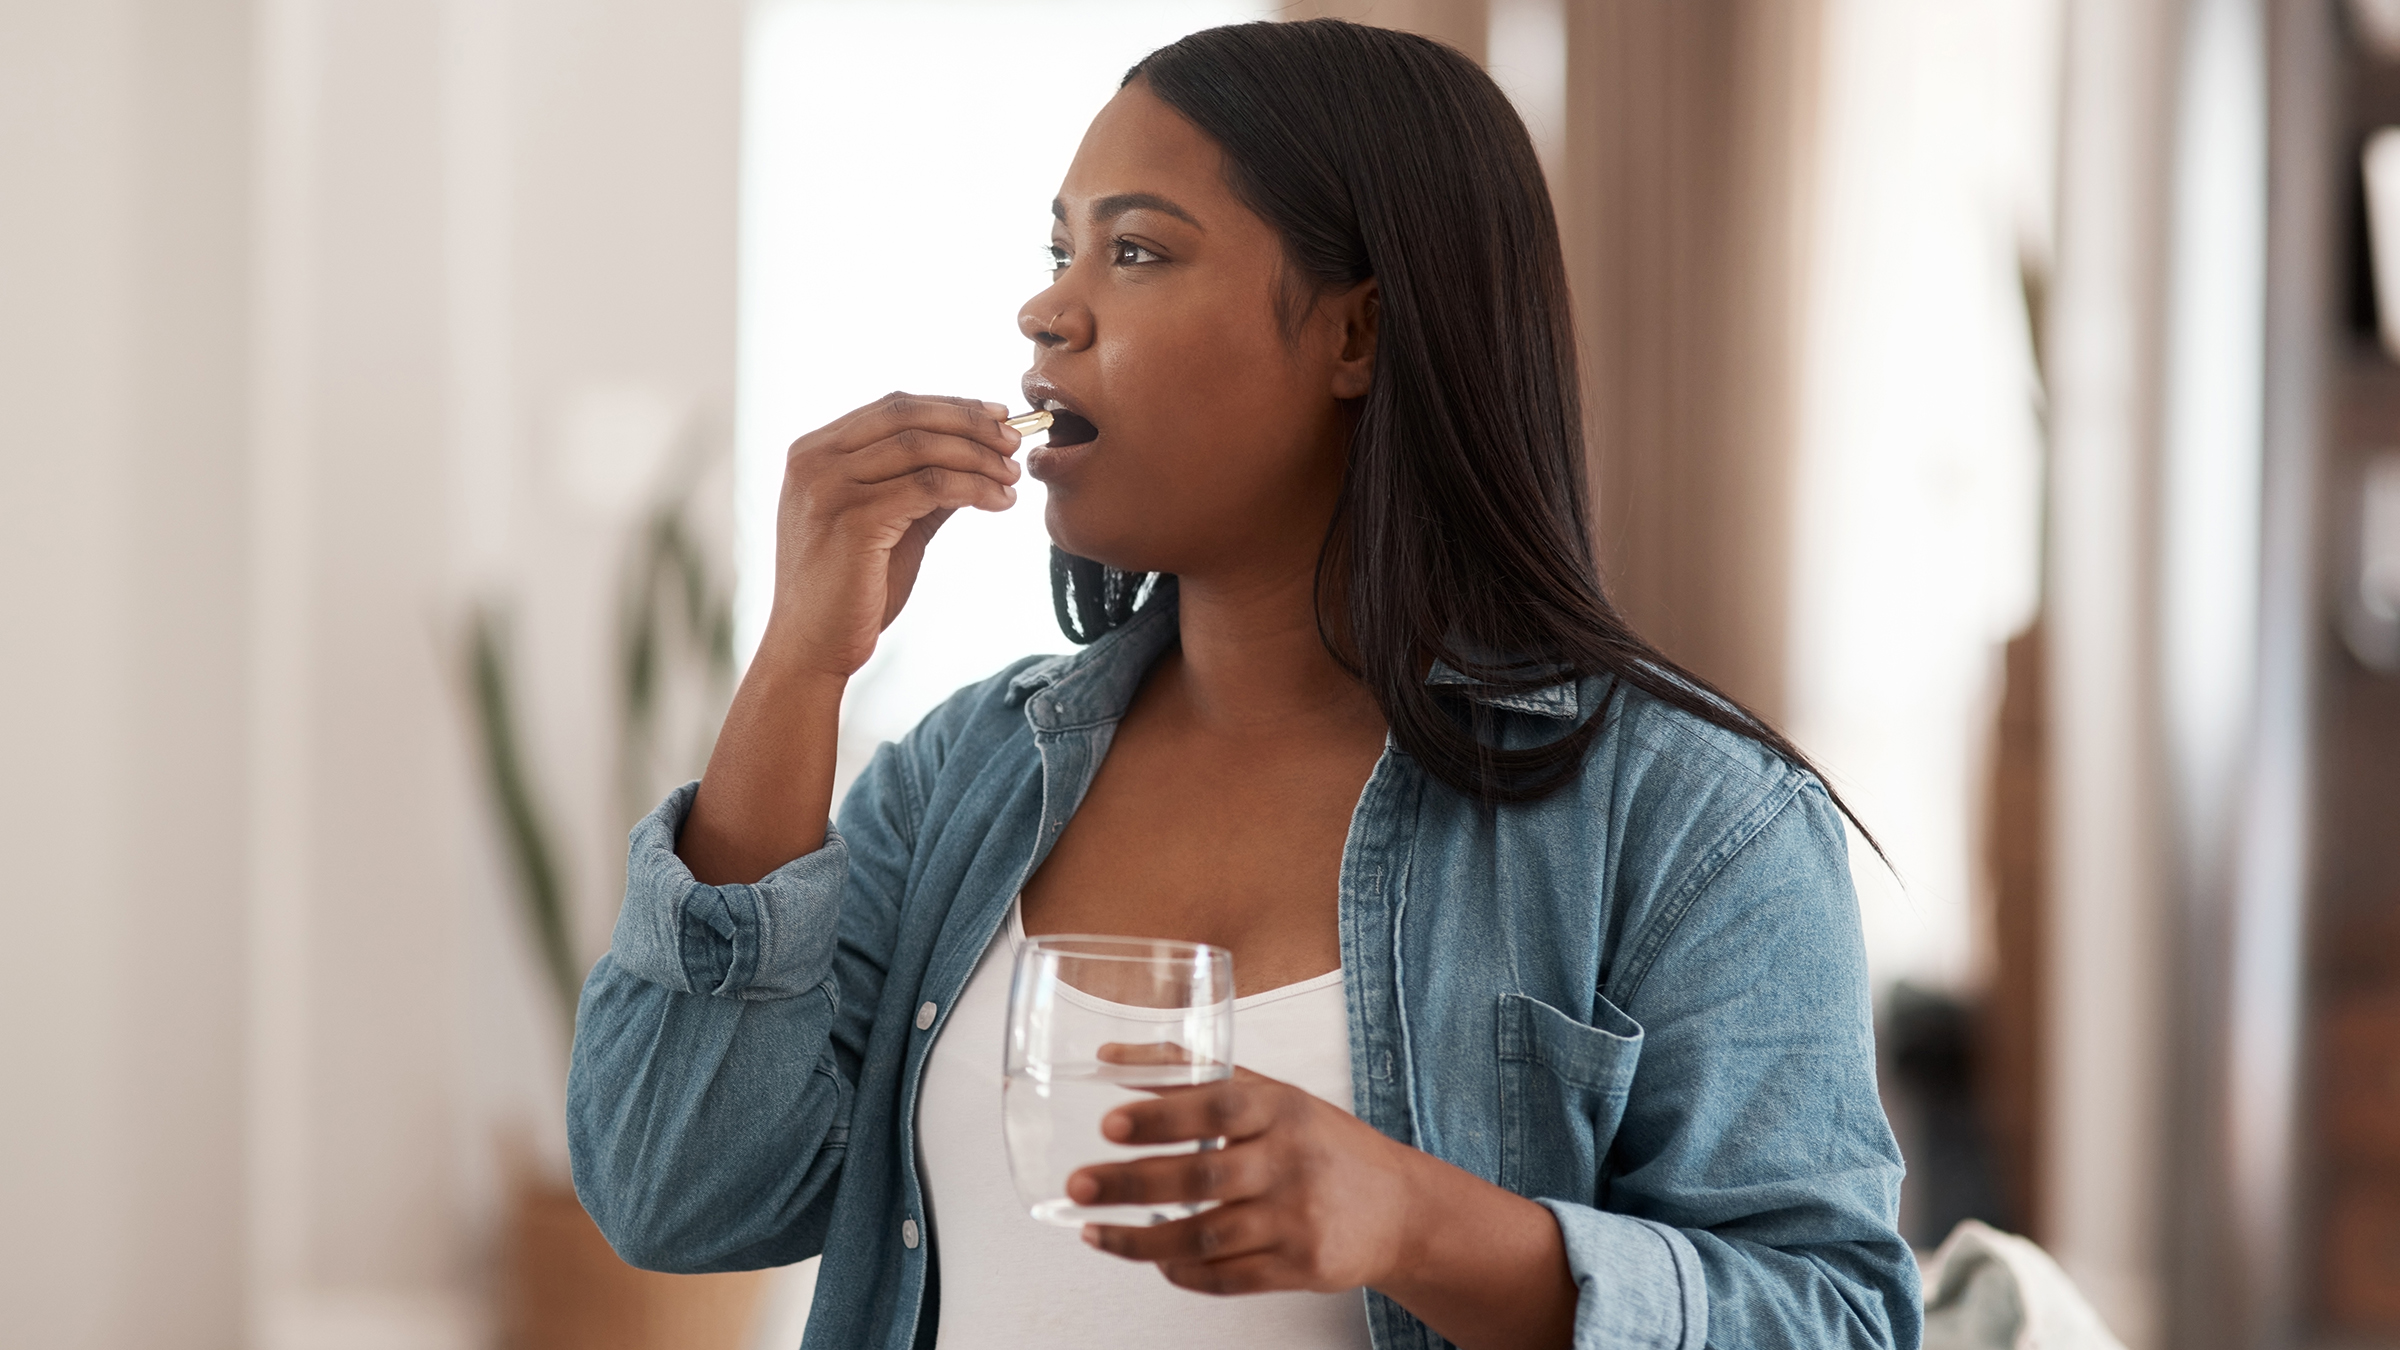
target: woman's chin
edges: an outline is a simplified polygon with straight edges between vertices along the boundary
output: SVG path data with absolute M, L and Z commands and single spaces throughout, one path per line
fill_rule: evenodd
M 1124 530 L 1112 527 L 1115 522 L 1094 523 L 1086 512 L 1079 510 L 1071 503 L 1062 503 L 1059 494 L 1051 493 L 1045 504 L 1044 525 L 1053 545 L 1070 555 L 1090 559 L 1125 572 L 1158 571 L 1158 559 L 1136 539 L 1126 539 Z

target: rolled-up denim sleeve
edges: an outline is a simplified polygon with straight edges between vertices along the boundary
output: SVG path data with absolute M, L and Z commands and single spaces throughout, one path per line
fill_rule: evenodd
M 839 832 L 829 826 L 823 846 L 786 864 L 755 883 L 717 886 L 698 883 L 674 849 L 697 788 L 697 782 L 678 788 L 631 832 L 626 901 L 613 934 L 609 958 L 621 972 L 675 992 L 741 999 L 786 999 L 805 993 L 825 978 L 836 939 L 840 903 L 849 869 L 849 848 Z
M 1580 1292 L 1576 1344 L 1581 1350 L 1824 1347 L 1916 1347 L 1920 1330 L 1917 1266 L 1895 1226 L 1903 1164 L 1879 1103 L 1865 956 L 1840 819 L 1812 779 L 1663 902 L 1631 944 L 1632 980 L 1617 998 L 1642 1027 L 1646 1043 L 1600 1194 L 1590 1206 L 1545 1200 L 1558 1219 Z
M 568 1085 L 568 1130 L 574 1177 L 583 1204 L 621 1256 L 636 1267 L 682 1272 L 749 1269 L 790 1263 L 821 1251 L 847 1140 L 861 1054 L 881 985 L 909 848 L 909 795 L 900 748 L 886 745 L 844 802 L 842 830 L 829 827 L 823 845 L 750 884 L 714 886 L 698 882 L 674 851 L 698 784 L 678 788 L 630 835 L 625 898 L 608 952 L 592 970 L 582 993 Z
M 1708 1294 L 1698 1255 L 1689 1238 L 1671 1226 L 1556 1200 L 1544 1199 L 1560 1226 L 1578 1296 L 1574 1345 L 1580 1350 L 1696 1350 L 1707 1343 Z

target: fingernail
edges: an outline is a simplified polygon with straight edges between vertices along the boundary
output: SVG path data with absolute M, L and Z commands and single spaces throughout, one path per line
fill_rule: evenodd
M 1070 1178 L 1068 1185 L 1069 1198 L 1080 1204 L 1087 1204 L 1097 1199 L 1098 1189 L 1096 1182 L 1087 1175 L 1078 1174 Z
M 1079 1232 L 1084 1243 L 1096 1249 L 1101 1247 L 1099 1230 L 1097 1225 L 1085 1224 Z
M 1123 1141 L 1129 1138 L 1132 1130 L 1129 1118 L 1120 1112 L 1113 1112 L 1102 1121 L 1102 1133 L 1112 1141 Z
M 982 406 L 987 409 L 995 419 L 1002 419 L 1006 417 L 1008 409 L 1005 405 L 986 401 Z

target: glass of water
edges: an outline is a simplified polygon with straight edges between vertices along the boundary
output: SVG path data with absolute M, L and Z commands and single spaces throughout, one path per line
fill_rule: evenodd
M 1008 1155 L 1017 1192 L 1035 1219 L 1072 1228 L 1088 1222 L 1140 1226 L 1197 1213 L 1196 1205 L 1079 1206 L 1066 1197 L 1067 1177 L 1086 1165 L 1211 1147 L 1210 1141 L 1136 1148 L 1105 1140 L 1099 1126 L 1106 1113 L 1129 1102 L 1154 1099 L 1157 1090 L 1230 1078 L 1233 1068 L 1234 987 L 1230 952 L 1207 944 L 1106 936 L 1050 935 L 1027 940 L 1016 952 L 1005 1045 L 1004 1122 Z

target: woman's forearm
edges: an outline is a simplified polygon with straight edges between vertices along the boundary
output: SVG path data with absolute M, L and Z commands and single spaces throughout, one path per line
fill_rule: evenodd
M 715 744 L 695 800 L 675 849 L 696 880 L 714 885 L 754 882 L 780 866 L 822 846 L 831 809 L 841 699 L 846 681 L 783 658 L 782 645 L 772 630 L 744 677 Z
M 1011 457 L 1023 438 L 1001 421 L 1003 405 L 895 393 L 800 438 L 788 451 L 777 528 L 775 602 L 765 634 L 721 729 L 691 813 L 676 843 L 677 854 L 698 880 L 708 884 L 748 883 L 821 846 L 830 812 L 842 692 L 907 600 L 928 543 L 946 517 L 965 506 L 998 511 L 1014 503 L 1020 468 Z
M 1409 1149 L 1418 1158 L 1406 1255 L 1376 1287 L 1463 1350 L 1524 1350 L 1571 1347 L 1578 1295 L 1557 1221 L 1546 1208 L 1428 1154 Z

